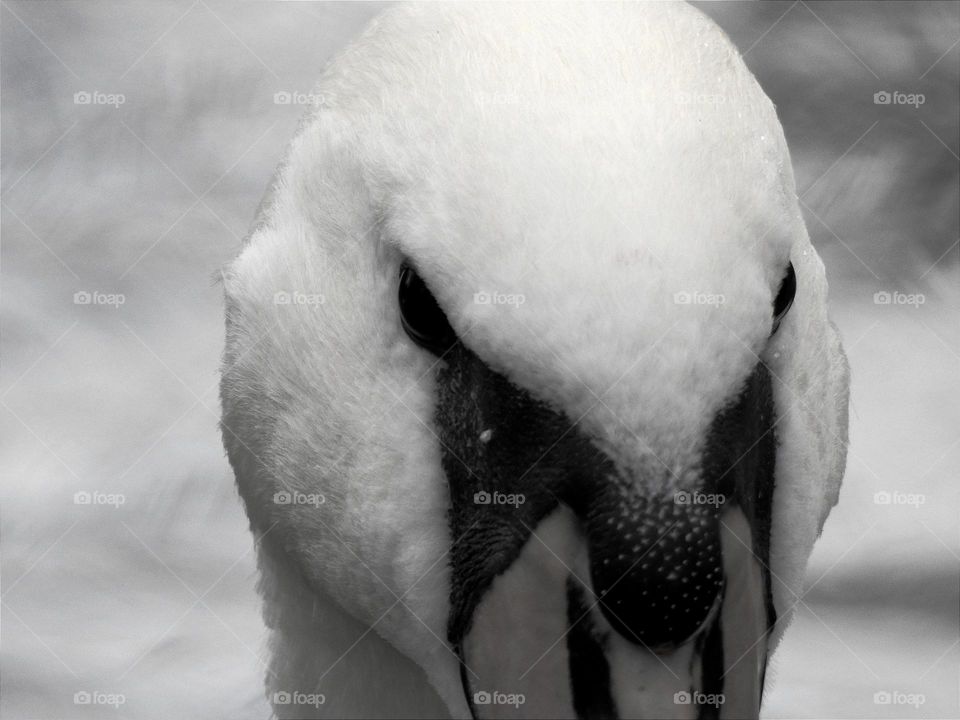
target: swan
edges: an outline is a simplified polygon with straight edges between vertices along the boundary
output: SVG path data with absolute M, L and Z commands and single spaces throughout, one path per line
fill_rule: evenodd
M 285 154 L 242 250 L 224 271 L 226 337 L 221 386 L 223 440 L 256 540 L 264 616 L 271 633 L 267 691 L 277 717 L 757 717 L 769 658 L 789 621 L 809 554 L 840 489 L 847 437 L 848 370 L 838 333 L 827 317 L 825 275 L 799 211 L 788 151 L 774 108 L 723 33 L 698 10 L 678 4 L 452 4 L 400 5 L 384 12 L 324 70 L 317 88 L 318 105 L 303 122 Z

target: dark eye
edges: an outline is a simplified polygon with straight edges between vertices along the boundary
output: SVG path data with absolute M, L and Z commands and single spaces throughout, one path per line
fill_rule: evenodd
M 399 298 L 399 306 L 402 324 L 405 331 L 414 342 L 440 356 L 456 342 L 456 336 L 445 315 L 423 281 L 409 265 L 403 264 L 400 271 Z
M 777 295 L 774 301 L 773 310 L 774 316 L 773 327 L 771 334 L 775 333 L 779 327 L 782 320 L 789 310 L 794 300 L 797 285 L 795 272 L 792 263 L 790 263 Z

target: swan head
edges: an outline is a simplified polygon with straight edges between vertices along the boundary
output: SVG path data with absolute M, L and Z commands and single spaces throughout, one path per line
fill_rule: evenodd
M 422 673 L 450 713 L 459 717 L 693 717 L 705 703 L 736 717 L 758 713 L 766 663 L 796 601 L 807 556 L 839 489 L 846 436 L 846 365 L 836 332 L 826 317 L 826 280 L 798 210 L 788 152 L 774 108 L 721 31 L 697 11 L 680 5 L 445 5 L 390 9 L 328 67 L 317 90 L 323 102 L 293 140 L 244 250 L 226 271 L 227 339 L 222 386 L 224 439 L 266 566 L 287 568 L 318 607 L 335 608 L 369 629 Z M 280 619 L 274 628 L 290 642 L 299 641 Z M 323 667 L 309 677 L 323 691 Z M 268 591 L 268 605 L 291 599 Z

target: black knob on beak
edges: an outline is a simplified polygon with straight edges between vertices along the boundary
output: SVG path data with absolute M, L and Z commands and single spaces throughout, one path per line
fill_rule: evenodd
M 593 500 L 587 518 L 592 584 L 604 616 L 613 628 L 626 639 L 656 651 L 669 651 L 689 640 L 706 622 L 722 588 L 723 578 L 719 525 L 720 504 L 717 497 L 700 492 L 679 491 L 675 495 L 647 498 L 621 484 L 611 484 L 601 497 Z

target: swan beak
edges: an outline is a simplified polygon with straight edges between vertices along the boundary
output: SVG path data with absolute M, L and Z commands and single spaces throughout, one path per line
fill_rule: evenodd
M 569 568 L 577 566 L 576 554 L 582 549 L 573 513 L 563 508 L 543 522 L 512 567 L 495 580 L 474 615 L 471 628 L 461 645 L 463 686 L 475 718 L 489 718 L 758 718 L 766 664 L 768 622 L 762 566 L 750 550 L 751 534 L 745 515 L 738 509 L 724 513 L 722 537 L 725 579 L 723 594 L 701 631 L 690 641 L 674 649 L 657 651 L 618 635 L 604 620 L 600 599 L 582 582 L 587 579 Z
M 758 718 L 767 656 L 767 636 L 775 620 L 768 567 L 775 442 L 771 377 L 759 364 L 736 399 L 714 418 L 701 462 L 701 485 L 667 493 L 647 490 L 653 483 L 625 480 L 610 460 L 565 417 L 500 376 L 459 343 L 451 349 L 438 376 L 437 424 L 451 497 L 451 609 L 447 637 L 461 661 L 461 679 L 468 706 L 475 718 Z

